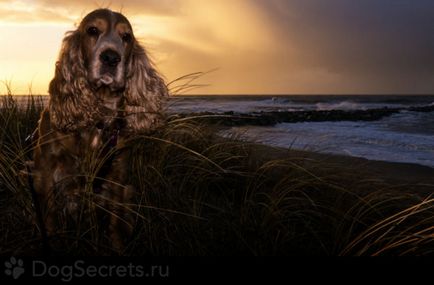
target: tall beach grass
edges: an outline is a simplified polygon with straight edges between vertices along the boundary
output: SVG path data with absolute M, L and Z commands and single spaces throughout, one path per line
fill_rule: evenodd
M 95 213 L 99 210 L 92 191 L 88 189 L 83 196 L 83 204 L 79 217 L 65 227 L 49 240 L 52 254 L 67 255 L 267 255 L 429 255 L 434 253 L 434 199 L 418 191 L 419 187 L 434 187 L 434 185 L 393 185 L 361 175 L 349 167 L 304 156 L 297 152 L 277 150 L 281 156 L 268 156 L 274 149 L 243 141 L 236 137 L 222 138 L 217 135 L 217 127 L 200 124 L 193 118 L 175 116 L 169 117 L 165 126 L 153 133 L 130 138 L 127 146 L 130 156 L 128 177 L 135 190 L 132 202 L 127 205 L 118 205 L 128 210 L 133 219 L 133 233 L 122 252 L 112 249 L 103 226 L 104 221 Z M 1 98 L 0 123 L 0 254 L 42 255 L 43 242 L 39 226 L 35 221 L 35 209 L 25 165 L 32 157 L 33 145 L 25 140 L 34 130 L 43 107 L 41 99 L 31 95 L 24 107 L 10 94 Z M 96 178 L 101 157 L 90 153 L 84 160 L 83 176 L 90 181 Z

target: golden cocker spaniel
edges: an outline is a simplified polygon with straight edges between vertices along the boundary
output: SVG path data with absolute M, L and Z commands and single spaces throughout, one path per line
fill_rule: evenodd
M 153 66 L 144 49 L 135 38 L 131 25 L 126 17 L 119 13 L 106 9 L 98 9 L 85 16 L 76 31 L 68 32 L 64 39 L 59 58 L 56 64 L 55 75 L 49 86 L 50 102 L 41 117 L 38 128 L 38 136 L 34 156 L 34 184 L 38 199 L 42 205 L 46 228 L 49 234 L 53 234 L 59 227 L 58 212 L 62 209 L 70 215 L 77 214 L 84 197 L 90 193 L 93 201 L 110 214 L 108 228 L 113 244 L 118 247 L 121 243 L 120 227 L 128 223 L 122 204 L 128 202 L 132 194 L 131 187 L 126 186 L 127 155 L 119 146 L 131 135 L 152 130 L 162 124 L 162 108 L 168 91 L 165 83 Z M 89 153 L 97 154 L 93 169 L 89 169 Z

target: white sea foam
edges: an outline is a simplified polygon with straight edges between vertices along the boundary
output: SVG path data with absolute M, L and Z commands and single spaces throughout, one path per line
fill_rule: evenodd
M 360 104 L 355 102 L 347 101 L 342 101 L 344 102 L 328 103 L 317 103 L 316 105 L 316 109 L 320 111 L 327 110 L 325 111 L 334 110 L 365 110 L 368 106 Z
M 234 127 L 224 134 L 236 134 L 247 140 L 254 141 L 280 147 L 290 147 L 295 149 L 312 150 L 325 153 L 339 154 L 376 160 L 399 162 L 414 163 L 434 167 L 434 135 L 420 128 L 408 131 L 393 129 L 391 125 L 399 125 L 399 120 L 403 121 L 412 116 L 417 116 L 417 113 L 387 118 L 374 122 L 308 122 L 292 124 L 288 123 L 280 124 L 275 127 L 258 127 L 254 126 L 240 127 Z M 419 120 L 414 119 L 414 124 Z

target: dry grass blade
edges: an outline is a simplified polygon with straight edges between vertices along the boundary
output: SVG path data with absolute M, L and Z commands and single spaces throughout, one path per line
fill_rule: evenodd
M 185 75 L 178 78 L 168 83 L 167 85 L 169 89 L 170 94 L 175 95 L 180 95 L 193 89 L 202 88 L 210 85 L 206 84 L 193 84 L 193 81 L 194 82 L 206 75 L 216 71 L 219 69 L 217 68 L 204 72 L 197 72 Z

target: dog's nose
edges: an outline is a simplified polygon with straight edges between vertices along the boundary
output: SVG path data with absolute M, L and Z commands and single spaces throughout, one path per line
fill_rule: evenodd
M 107 50 L 106 50 L 100 54 L 100 61 L 105 65 L 112 67 L 116 67 L 121 60 L 121 56 L 116 51 L 109 49 Z

